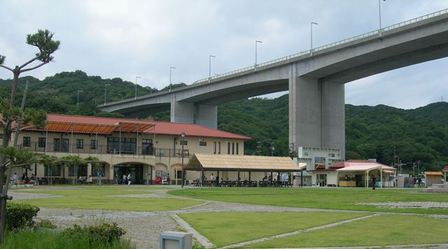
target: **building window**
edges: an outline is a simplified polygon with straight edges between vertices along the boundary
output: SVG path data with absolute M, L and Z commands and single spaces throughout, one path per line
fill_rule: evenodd
M 178 179 L 182 179 L 182 170 L 178 170 L 177 172 L 176 170 L 176 178 Z
M 200 141 L 199 144 L 199 146 L 207 146 L 207 142 L 205 141 Z
M 145 155 L 153 155 L 154 153 L 154 148 L 152 139 L 142 139 L 142 154 Z
M 186 140 L 180 140 L 180 145 L 184 145 L 184 146 L 188 144 L 188 141 Z
M 236 143 L 236 154 L 239 154 L 239 143 Z
M 118 137 L 108 137 L 107 144 L 108 149 L 108 153 L 112 153 L 115 154 L 119 153 L 128 154 L 136 154 L 136 138 L 121 138 L 121 144 L 120 142 L 120 138 Z
M 61 167 L 57 166 L 44 166 L 44 175 L 47 176 L 60 176 L 61 174 Z
M 27 136 L 24 136 L 23 139 L 23 147 L 30 147 L 31 145 L 31 137 Z
M 38 140 L 38 146 L 39 148 L 43 148 L 46 147 L 46 138 L 44 137 L 39 137 Z
M 79 149 L 83 149 L 84 145 L 84 143 L 83 139 L 76 139 L 76 148 Z
M 232 155 L 236 154 L 235 153 L 235 143 L 232 143 Z
M 76 166 L 70 166 L 69 169 L 69 176 L 74 176 L 78 177 L 80 176 L 87 177 L 87 166 L 85 165 L 80 165 Z
M 221 143 L 219 140 L 218 145 L 218 154 L 221 154 Z
M 214 154 L 218 153 L 217 152 L 217 143 L 215 140 L 214 145 Z
M 228 144 L 228 149 L 227 147 L 228 151 L 228 154 L 230 154 L 230 149 L 231 145 L 229 141 Z
M 97 140 L 94 139 L 90 141 L 90 149 L 95 150 L 97 149 Z
M 101 165 L 93 166 L 92 166 L 91 170 L 90 175 L 97 177 L 103 177 L 105 176 L 106 168 L 104 164 Z
M 54 151 L 57 152 L 69 152 L 69 139 L 65 139 L 55 138 L 54 141 Z

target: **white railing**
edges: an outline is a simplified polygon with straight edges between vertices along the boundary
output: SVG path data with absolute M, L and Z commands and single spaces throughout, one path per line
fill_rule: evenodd
M 306 55 L 311 56 L 315 53 L 323 50 L 328 49 L 358 41 L 368 38 L 376 37 L 381 35 L 385 32 L 391 31 L 402 27 L 420 22 L 439 16 L 443 15 L 448 13 L 448 9 L 444 9 L 439 11 L 415 18 L 391 25 L 378 30 L 376 30 L 359 35 L 335 42 L 320 46 L 315 48 L 279 58 L 261 63 L 256 65 L 250 66 L 245 67 L 230 71 L 210 77 L 204 78 L 196 81 L 191 85 L 186 86 L 186 88 L 203 84 L 207 84 L 214 80 L 221 79 L 233 75 L 237 75 L 243 73 L 248 73 L 253 72 L 260 68 L 272 66 L 276 64 L 288 63 L 291 59 L 297 59 L 302 56 Z M 113 102 L 109 104 L 115 104 L 131 102 L 135 99 L 130 99 Z M 170 92 L 169 89 L 161 92 L 150 94 L 152 96 L 165 94 Z M 180 88 L 171 90 L 173 92 L 178 91 L 184 89 L 184 87 Z M 136 99 L 145 99 L 148 95 L 139 97 Z
M 323 45 L 310 50 L 308 50 L 297 53 L 261 63 L 253 66 L 250 66 L 231 71 L 208 78 L 205 78 L 194 82 L 193 85 L 208 83 L 213 80 L 244 72 L 252 72 L 257 69 L 263 67 L 274 65 L 278 63 L 283 63 L 287 62 L 292 59 L 296 59 L 304 55 L 311 55 L 316 52 L 346 44 L 368 38 L 374 37 L 380 35 L 385 32 L 405 26 L 416 23 L 435 17 L 448 13 L 448 9 L 444 9 L 439 11 L 415 18 L 398 23 L 384 28 L 359 35 L 335 42 Z

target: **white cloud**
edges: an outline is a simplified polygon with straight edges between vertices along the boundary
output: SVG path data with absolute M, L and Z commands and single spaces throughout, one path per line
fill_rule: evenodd
M 258 39 L 263 41 L 259 48 L 259 62 L 270 60 L 309 48 L 309 22 L 314 21 L 319 23 L 314 32 L 315 46 L 321 45 L 373 30 L 378 27 L 377 0 L 316 0 L 312 1 L 302 0 L 197 0 L 193 1 L 173 0 L 69 0 L 63 1 L 41 0 L 0 0 L 0 25 L 4 27 L 0 41 L 0 53 L 7 56 L 6 65 L 13 65 L 22 63 L 36 52 L 24 43 L 25 35 L 41 28 L 49 28 L 62 43 L 60 49 L 55 55 L 55 62 L 33 72 L 32 75 L 41 78 L 62 71 L 83 70 L 90 74 L 109 78 L 118 77 L 133 81 L 137 75 L 142 77 L 142 84 L 160 88 L 168 84 L 169 66 L 176 66 L 173 76 L 175 82 L 181 81 L 190 83 L 208 75 L 208 54 L 214 54 L 213 73 L 219 73 L 254 64 L 254 40 Z M 447 76 L 443 76 L 447 63 L 445 59 L 366 78 L 347 85 L 347 102 L 358 104 L 388 104 L 400 107 L 413 107 L 439 99 L 444 94 L 448 100 Z M 382 2 L 384 26 L 448 7 L 447 0 L 396 0 Z M 410 97 L 392 97 L 389 93 L 398 88 L 401 95 Z M 7 72 L 0 70 L 0 78 L 12 77 Z

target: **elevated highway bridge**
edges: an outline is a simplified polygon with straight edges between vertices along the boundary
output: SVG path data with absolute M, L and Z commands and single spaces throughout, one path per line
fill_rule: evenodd
M 299 146 L 340 149 L 345 154 L 345 91 L 344 84 L 359 79 L 376 74 L 448 56 L 448 9 L 446 9 L 357 36 L 302 52 L 201 80 L 187 86 L 130 99 L 114 102 L 99 106 L 102 111 L 117 112 L 131 116 L 143 111 L 154 110 L 161 108 L 170 108 L 170 116 L 172 122 L 194 123 L 213 128 L 217 128 L 217 105 L 239 99 L 282 91 L 289 91 L 289 142 L 296 150 Z

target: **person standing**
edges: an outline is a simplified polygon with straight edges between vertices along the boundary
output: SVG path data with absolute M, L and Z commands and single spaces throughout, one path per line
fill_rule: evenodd
M 128 186 L 131 185 L 132 179 L 131 178 L 131 174 L 129 173 L 127 177 L 127 182 Z
M 376 183 L 376 179 L 375 175 L 372 175 L 372 189 L 375 190 L 376 186 L 375 187 Z
M 127 178 L 126 174 L 123 174 L 122 179 L 122 184 L 126 184 L 127 182 Z

